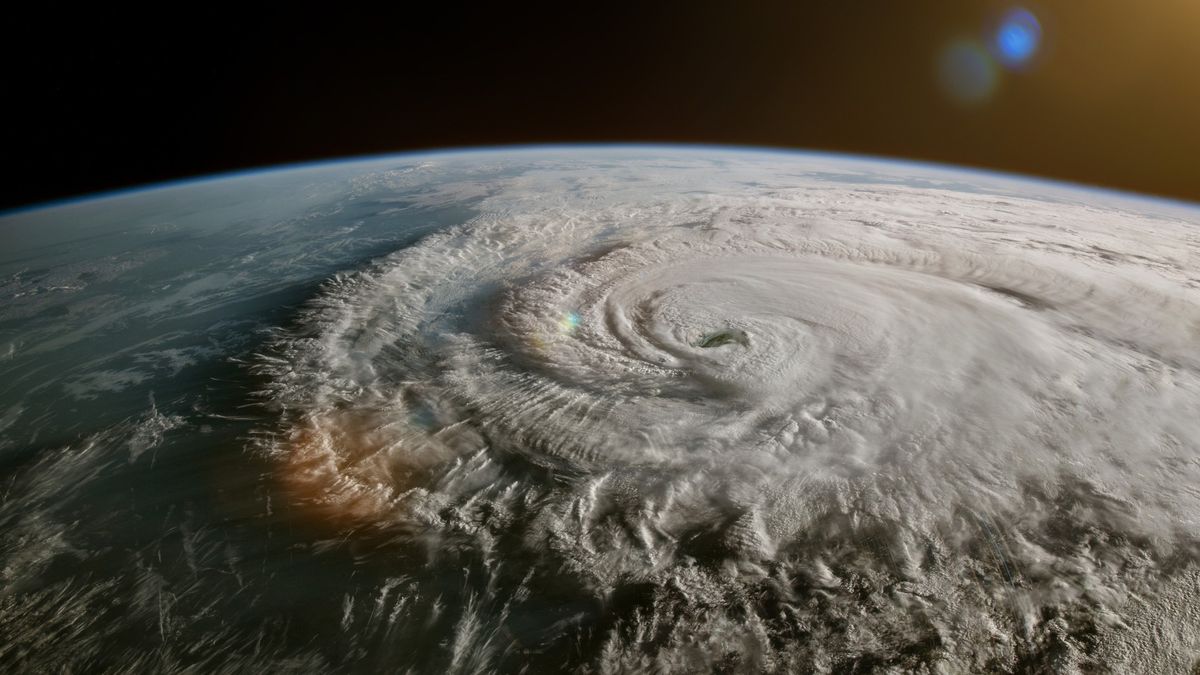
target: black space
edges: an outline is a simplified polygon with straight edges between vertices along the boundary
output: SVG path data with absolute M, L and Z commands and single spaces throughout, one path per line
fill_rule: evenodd
M 938 88 L 935 73 L 938 50 L 955 36 L 977 32 L 1004 3 L 850 1 L 834 3 L 795 1 L 748 3 L 559 4 L 553 8 L 501 4 L 391 5 L 388 10 L 334 11 L 281 4 L 240 9 L 163 7 L 158 14 L 51 2 L 8 16 L 3 52 L 6 122 L 2 129 L 10 178 L 3 183 L 0 208 L 170 179 L 279 163 L 447 146 L 584 141 L 665 141 L 769 145 L 880 154 L 990 167 L 1186 198 L 1199 199 L 1200 85 L 1194 31 L 1168 30 L 1173 17 L 1161 6 L 1155 13 L 1113 1 L 1040 3 L 1048 43 L 1037 69 L 1007 78 L 993 101 L 972 110 L 953 105 Z

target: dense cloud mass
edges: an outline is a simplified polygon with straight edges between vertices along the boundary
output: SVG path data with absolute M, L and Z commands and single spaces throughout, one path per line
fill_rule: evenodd
M 1195 227 L 1087 206 L 921 187 L 756 185 L 732 180 L 726 172 L 679 171 L 645 184 L 537 185 L 485 199 L 482 216 L 330 282 L 260 365 L 272 381 L 264 397 L 286 420 L 268 445 L 295 494 L 326 519 L 380 528 L 431 556 L 469 557 L 485 584 L 448 631 L 455 659 L 515 663 L 513 653 L 571 644 L 573 660 L 601 669 L 800 669 L 858 666 L 965 670 L 1084 667 L 1130 651 L 1188 668 L 1196 645 L 1196 615 L 1166 615 L 1158 629 L 1127 625 L 1132 608 L 1198 603 L 1195 561 L 1200 505 L 1200 399 Z M 552 621 L 516 613 L 547 586 L 584 612 Z
M 0 469 L 0 662 L 27 670 L 519 672 L 1190 672 L 1200 659 L 1200 211 L 1176 205 L 959 170 L 808 155 L 649 148 L 434 155 L 265 174 L 47 211 L 3 223 L 30 238 L 30 251 L 0 265 Z M 62 251 L 43 221 L 71 217 L 92 227 Z

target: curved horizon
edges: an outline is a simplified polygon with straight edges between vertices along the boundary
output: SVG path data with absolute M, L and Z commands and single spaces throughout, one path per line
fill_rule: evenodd
M 1128 200 L 1145 201 L 1200 211 L 1200 203 L 1179 198 L 1032 174 L 1017 173 L 973 165 L 963 165 L 893 156 L 815 149 L 743 144 L 648 142 L 614 141 L 610 142 L 572 142 L 453 147 L 366 154 L 264 165 L 207 174 L 200 174 L 59 198 L 0 210 L 0 220 L 14 216 L 159 191 L 268 174 L 317 169 L 403 158 L 485 154 L 526 153 L 577 150 L 603 151 L 664 149 L 673 151 L 822 157 L 870 163 L 902 165 L 950 173 L 969 173 L 998 179 L 1038 184 L 1079 192 L 1105 194 Z

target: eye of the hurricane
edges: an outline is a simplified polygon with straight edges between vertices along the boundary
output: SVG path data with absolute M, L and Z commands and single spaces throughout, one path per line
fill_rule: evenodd
M 721 330 L 704 335 L 698 342 L 696 346 L 707 349 L 720 347 L 731 344 L 738 344 L 748 348 L 750 343 L 749 336 L 745 331 L 733 330 Z

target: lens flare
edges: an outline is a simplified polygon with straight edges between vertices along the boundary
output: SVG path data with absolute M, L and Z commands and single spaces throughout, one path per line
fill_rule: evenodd
M 942 51 L 939 67 L 940 82 L 944 90 L 954 101 L 968 105 L 981 103 L 990 98 L 997 84 L 997 74 L 993 61 L 985 49 L 975 41 L 961 40 L 950 44 Z
M 1004 65 L 1011 68 L 1018 68 L 1028 63 L 1037 52 L 1041 38 L 1041 27 L 1035 16 L 1025 9 L 1014 9 L 1007 13 L 1000 22 L 992 37 L 992 50 L 997 60 Z
M 579 315 L 574 312 L 568 312 L 559 320 L 559 327 L 562 333 L 569 333 L 579 326 L 581 320 Z

